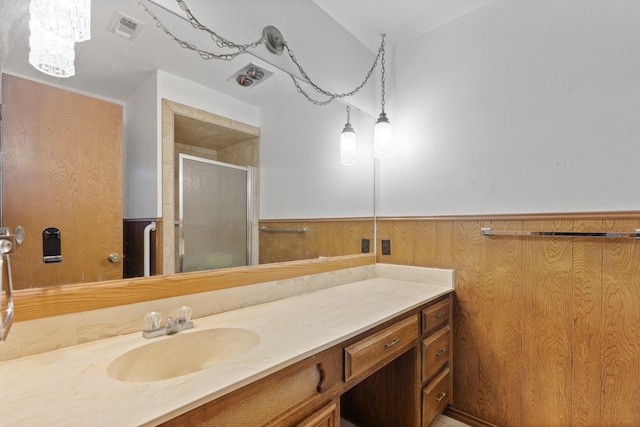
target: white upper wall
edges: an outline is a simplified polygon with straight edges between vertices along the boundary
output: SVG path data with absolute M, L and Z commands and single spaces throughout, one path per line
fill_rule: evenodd
M 261 109 L 260 172 L 260 219 L 332 218 L 349 217 L 373 217 L 374 204 L 373 117 L 352 108 L 350 121 L 357 135 L 357 152 L 355 165 L 345 166 L 340 163 L 340 135 L 346 122 L 346 107 L 338 102 L 322 107 L 309 103 L 296 92 Z
M 389 116 L 394 128 L 395 147 L 391 158 L 379 162 L 377 189 L 377 215 L 417 215 L 638 210 L 635 185 L 640 181 L 640 169 L 637 165 L 640 146 L 640 2 L 628 0 L 574 0 L 552 1 L 497 0 L 487 6 L 398 47 L 394 53 L 391 94 L 393 101 Z
M 159 136 L 157 125 L 157 116 L 155 107 L 157 96 L 157 73 L 153 73 L 131 96 L 127 102 L 124 115 L 123 142 L 123 215 L 124 219 L 141 218 L 156 218 L 156 206 L 158 202 L 156 189 L 158 180 L 156 153 Z

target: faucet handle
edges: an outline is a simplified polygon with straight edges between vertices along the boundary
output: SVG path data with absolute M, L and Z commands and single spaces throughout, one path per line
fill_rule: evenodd
M 188 323 L 191 319 L 192 313 L 192 309 L 188 306 L 183 306 L 178 309 L 178 311 L 177 316 L 181 324 L 182 323 Z
M 162 314 L 156 311 L 151 311 L 145 315 L 144 320 L 146 328 L 146 330 L 150 331 L 159 329 L 161 324 L 162 318 Z

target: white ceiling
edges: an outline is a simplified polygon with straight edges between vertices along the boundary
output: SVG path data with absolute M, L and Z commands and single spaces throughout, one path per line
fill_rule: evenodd
M 294 90 L 289 77 L 270 64 L 248 55 L 233 61 L 202 60 L 197 54 L 180 48 L 152 23 L 148 15 L 132 0 L 92 0 L 92 39 L 76 45 L 76 75 L 67 79 L 60 79 L 40 73 L 28 64 L 28 0 L 1 0 L 0 6 L 0 67 L 7 72 L 124 102 L 134 90 L 158 68 L 255 106 L 264 106 L 280 94 Z M 388 43 L 397 45 L 485 5 L 492 0 L 209 0 L 185 0 L 199 19 L 232 40 L 246 41 L 259 37 L 265 22 L 288 28 L 284 38 L 299 49 L 310 43 L 313 37 L 323 38 L 317 27 L 322 25 L 323 19 L 333 19 L 373 52 L 377 51 L 382 33 L 387 34 Z M 247 90 L 226 79 L 249 62 L 254 62 L 276 72 L 267 83 Z M 133 41 L 125 40 L 112 32 L 116 10 L 147 23 L 139 36 Z M 165 23 L 180 27 L 177 35 L 191 42 L 197 34 L 188 24 L 160 8 L 151 7 Z M 210 39 L 196 39 L 199 46 L 211 47 Z M 177 7 L 173 0 L 156 0 L 173 8 Z M 306 37 L 301 47 L 300 40 L 290 40 L 292 35 Z M 306 22 L 295 13 L 299 11 L 305 12 Z M 202 14 L 196 14 L 197 7 L 202 7 Z M 279 58 L 277 62 L 283 63 L 289 58 Z M 263 6 L 268 2 L 272 2 L 271 9 Z M 311 14 L 319 17 L 310 20 Z
M 385 33 L 390 44 L 398 45 L 410 40 L 428 31 L 438 27 L 487 4 L 495 0 L 312 0 L 370 49 L 376 52 L 380 42 L 380 35 Z

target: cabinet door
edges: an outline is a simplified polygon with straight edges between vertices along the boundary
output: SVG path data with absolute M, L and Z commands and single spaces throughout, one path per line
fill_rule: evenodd
M 449 360 L 450 348 L 450 328 L 447 326 L 425 339 L 422 344 L 422 381 L 428 381 L 446 365 Z
M 439 303 L 430 306 L 423 310 L 422 311 L 422 334 L 430 333 L 448 324 L 449 322 L 449 313 L 450 311 L 449 298 Z
M 338 406 L 336 402 L 332 402 L 315 413 L 298 425 L 298 427 L 337 427 L 340 425 L 339 420 L 339 413 Z
M 351 380 L 355 377 L 365 372 L 372 372 L 400 355 L 413 346 L 418 335 L 418 324 L 416 316 L 411 316 L 379 332 L 365 338 L 345 348 L 345 381 Z
M 449 369 L 447 368 L 437 377 L 423 391 L 423 416 L 423 427 L 428 427 L 438 415 L 442 412 L 449 401 L 450 397 Z

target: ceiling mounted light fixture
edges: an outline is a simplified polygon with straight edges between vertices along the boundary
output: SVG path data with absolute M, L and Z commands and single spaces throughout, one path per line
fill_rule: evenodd
M 75 58 L 74 44 L 91 38 L 91 0 L 31 0 L 29 6 L 30 18 L 29 61 L 35 68 L 44 73 L 57 77 L 69 77 L 75 74 L 74 62 Z
M 347 121 L 343 130 L 341 134 L 340 141 L 340 160 L 343 165 L 351 165 L 355 164 L 356 150 L 356 144 L 357 140 L 355 132 L 350 122 L 350 108 L 348 104 L 346 108 L 347 114 Z

